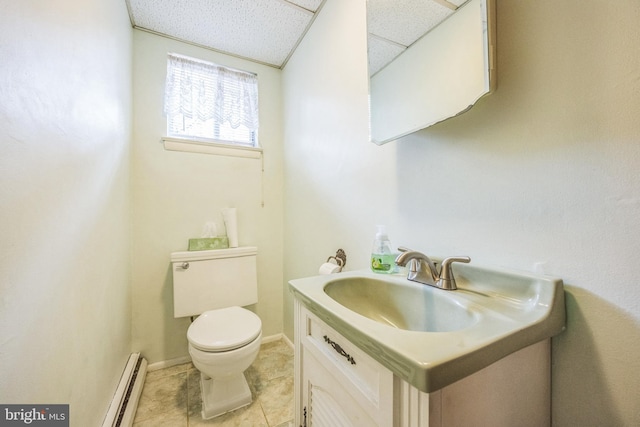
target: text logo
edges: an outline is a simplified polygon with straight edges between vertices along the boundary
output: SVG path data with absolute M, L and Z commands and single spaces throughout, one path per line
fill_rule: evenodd
M 10 404 L 4 405 L 0 404 L 0 427 L 34 426 L 37 427 L 69 427 L 69 404 L 52 404 L 48 405 L 28 404 L 24 405 L 14 404 Z

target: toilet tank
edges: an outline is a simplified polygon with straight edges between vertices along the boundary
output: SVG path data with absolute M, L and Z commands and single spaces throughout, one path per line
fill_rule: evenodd
M 244 306 L 257 303 L 257 270 L 256 263 L 257 247 L 240 247 L 235 248 L 215 250 L 175 252 L 171 254 L 173 278 L 174 310 L 174 318 L 198 315 L 206 311 L 233 306 Z

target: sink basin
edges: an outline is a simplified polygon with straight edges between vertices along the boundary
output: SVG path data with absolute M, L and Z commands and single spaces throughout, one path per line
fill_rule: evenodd
M 324 292 L 334 300 L 343 306 L 359 314 L 377 322 L 394 328 L 413 331 L 432 332 L 448 332 L 467 328 L 476 323 L 479 317 L 478 313 L 450 297 L 447 291 L 443 291 L 410 281 L 400 281 L 396 282 L 364 277 L 339 278 L 330 282 L 324 287 Z
M 565 319 L 564 295 L 562 279 L 496 267 L 484 267 L 473 264 L 455 264 L 454 269 L 458 290 L 447 291 L 407 280 L 405 276 L 396 274 L 382 275 L 366 270 L 303 278 L 289 281 L 290 289 L 297 300 L 332 328 L 395 374 L 421 391 L 428 393 L 438 390 L 480 370 L 508 355 L 560 333 L 564 329 Z

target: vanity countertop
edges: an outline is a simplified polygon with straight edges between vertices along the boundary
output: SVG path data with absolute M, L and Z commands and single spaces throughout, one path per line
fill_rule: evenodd
M 479 267 L 473 264 L 455 265 L 455 272 L 458 290 L 447 291 L 409 281 L 402 275 L 384 275 L 365 270 L 296 279 L 289 282 L 290 290 L 307 308 L 357 346 L 402 379 L 424 392 L 433 392 L 476 372 L 509 354 L 558 334 L 565 328 L 565 313 L 563 283 L 561 279 L 508 269 Z M 474 321 L 451 331 L 423 331 L 400 329 L 357 313 L 333 299 L 325 290 L 329 286 L 338 286 L 351 280 L 384 282 L 388 288 L 420 293 L 419 303 L 436 303 L 447 300 L 447 304 L 455 304 L 455 308 L 472 314 Z M 402 312 L 403 307 L 398 305 L 396 310 Z

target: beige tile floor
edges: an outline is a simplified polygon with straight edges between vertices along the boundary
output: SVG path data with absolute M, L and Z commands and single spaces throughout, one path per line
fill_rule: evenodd
M 283 340 L 263 344 L 255 361 L 245 374 L 253 395 L 253 401 L 250 405 L 209 420 L 201 419 L 200 373 L 189 363 L 147 373 L 142 394 L 134 421 L 134 427 L 185 427 L 206 426 L 289 427 L 293 426 L 293 351 Z

